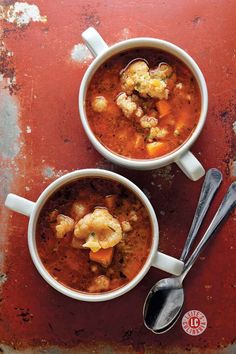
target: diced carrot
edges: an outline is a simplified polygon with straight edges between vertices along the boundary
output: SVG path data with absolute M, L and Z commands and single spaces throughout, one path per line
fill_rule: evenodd
M 100 251 L 94 252 L 90 251 L 89 256 L 90 260 L 96 262 L 100 264 L 104 267 L 108 267 L 111 264 L 113 255 L 114 249 L 112 246 L 111 248 L 103 249 L 98 250 Z
M 116 195 L 107 195 L 105 198 L 105 203 L 108 209 L 114 208 L 116 203 L 117 197 Z
M 137 273 L 137 262 L 135 260 L 131 259 L 130 258 L 129 262 L 126 263 L 128 264 L 123 265 L 123 267 L 122 271 L 125 276 L 130 280 L 134 278 L 134 277 Z
M 151 142 L 153 143 L 148 143 L 146 146 L 149 156 L 154 157 L 160 156 L 163 155 L 168 152 L 168 146 L 166 142 Z
M 143 144 L 144 139 L 143 138 L 141 134 L 136 134 L 134 140 L 134 147 L 137 148 L 141 147 Z
M 171 106 L 168 101 L 164 100 L 159 100 L 161 101 L 156 102 L 156 106 L 158 110 L 160 115 L 159 118 L 161 118 L 167 115 L 171 112 Z
M 177 118 L 175 128 L 176 129 L 180 131 L 186 126 L 190 125 L 189 124 L 190 115 L 188 111 L 184 110 L 185 111 L 181 111 Z

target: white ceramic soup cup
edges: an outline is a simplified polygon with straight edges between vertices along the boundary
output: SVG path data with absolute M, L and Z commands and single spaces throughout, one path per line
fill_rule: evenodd
M 69 173 L 59 178 L 50 184 L 42 193 L 36 202 L 33 202 L 14 194 L 8 194 L 5 204 L 8 208 L 25 215 L 29 217 L 28 234 L 28 243 L 30 254 L 34 264 L 41 275 L 52 287 L 66 296 L 79 300 L 94 302 L 110 300 L 126 293 L 138 284 L 152 266 L 156 267 L 175 275 L 179 275 L 183 268 L 184 262 L 157 251 L 159 242 L 159 232 L 157 219 L 152 206 L 145 194 L 133 183 L 126 178 L 110 171 L 95 169 L 85 169 Z M 152 225 L 153 235 L 151 249 L 146 261 L 140 272 L 136 275 L 134 279 L 124 286 L 113 291 L 97 294 L 91 294 L 77 291 L 65 286 L 52 277 L 45 268 L 38 254 L 36 243 L 36 228 L 39 215 L 48 198 L 56 191 L 66 184 L 70 183 L 79 179 L 88 177 L 101 178 L 117 181 L 133 192 L 141 201 L 148 211 Z
M 207 113 L 208 103 L 208 95 L 206 83 L 203 74 L 194 60 L 184 50 L 169 42 L 163 40 L 151 38 L 135 38 L 123 41 L 109 47 L 95 29 L 91 27 L 81 34 L 86 45 L 93 55 L 95 59 L 87 70 L 81 82 L 79 96 L 79 110 L 82 123 L 86 133 L 95 148 L 106 158 L 119 165 L 132 169 L 149 170 L 159 168 L 175 162 L 184 173 L 192 180 L 197 180 L 205 174 L 205 170 L 197 159 L 189 150 L 192 145 L 198 137 L 204 125 Z M 180 59 L 191 71 L 196 79 L 200 90 L 201 98 L 201 108 L 200 117 L 197 125 L 190 137 L 177 149 L 161 157 L 150 159 L 135 159 L 124 157 L 113 152 L 100 143 L 94 134 L 88 122 L 85 104 L 87 91 L 91 80 L 96 71 L 103 63 L 116 54 L 135 48 L 143 48 L 146 47 L 159 49 L 169 53 Z

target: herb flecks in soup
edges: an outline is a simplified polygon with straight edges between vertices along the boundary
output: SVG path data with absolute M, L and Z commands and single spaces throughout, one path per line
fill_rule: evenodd
M 97 178 L 83 178 L 64 187 L 51 196 L 41 211 L 38 222 L 36 239 L 39 255 L 46 269 L 56 280 L 69 287 L 79 291 L 97 293 L 116 289 L 126 284 L 134 278 L 144 265 L 150 250 L 152 239 L 152 232 L 150 220 L 147 210 L 136 196 L 132 192 L 116 182 L 109 180 Z
M 86 111 L 89 123 L 94 133 L 101 143 L 114 152 L 126 157 L 144 159 L 159 157 L 171 152 L 184 143 L 189 137 L 198 123 L 201 105 L 199 89 L 196 80 L 191 72 L 184 63 L 168 53 L 148 48 L 144 48 L 121 53 L 109 59 L 98 69 L 92 79 L 88 88 L 86 102 Z

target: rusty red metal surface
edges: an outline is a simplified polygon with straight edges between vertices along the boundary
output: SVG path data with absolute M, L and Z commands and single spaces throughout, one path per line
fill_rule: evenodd
M 236 91 L 236 52 L 235 48 L 236 34 L 235 16 L 236 4 L 234 0 L 188 1 L 150 1 L 134 2 L 130 0 L 123 2 L 115 0 L 91 1 L 78 0 L 56 1 L 38 0 L 26 3 L 5 0 L 0 3 L 1 32 L 0 77 L 0 104 L 1 204 L 9 190 L 34 201 L 48 184 L 62 174 L 72 170 L 87 167 L 99 167 L 112 169 L 130 178 L 146 192 L 156 210 L 160 226 L 160 249 L 174 256 L 179 256 L 193 216 L 202 182 L 191 182 L 174 166 L 147 172 L 137 172 L 121 169 L 104 160 L 92 147 L 84 133 L 79 119 L 77 98 L 80 81 L 91 60 L 89 54 L 82 45 L 81 32 L 89 26 L 94 26 L 109 44 L 131 37 L 146 36 L 169 40 L 185 49 L 197 62 L 205 75 L 209 91 L 209 112 L 205 127 L 193 150 L 206 169 L 217 166 L 223 173 L 224 181 L 206 221 L 206 225 L 231 181 L 236 177 L 235 123 Z M 0 284 L 1 288 L 0 307 L 0 352 L 20 351 L 28 347 L 31 354 L 40 346 L 50 353 L 51 347 L 57 347 L 58 353 L 65 347 L 72 348 L 70 352 L 127 353 L 150 353 L 215 352 L 235 353 L 236 273 L 235 249 L 236 245 L 236 213 L 232 214 L 186 279 L 186 298 L 184 312 L 193 309 L 201 310 L 209 320 L 207 330 L 200 336 L 192 337 L 183 332 L 180 320 L 172 330 L 161 336 L 156 336 L 147 331 L 142 322 L 142 306 L 147 293 L 154 283 L 166 274 L 153 268 L 134 290 L 120 298 L 104 303 L 82 303 L 68 298 L 58 293 L 45 283 L 32 264 L 27 247 L 27 218 L 9 211 L 1 206 L 0 261 Z

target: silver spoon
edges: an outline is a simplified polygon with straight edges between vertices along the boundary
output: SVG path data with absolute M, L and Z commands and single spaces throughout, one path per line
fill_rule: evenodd
M 196 237 L 198 231 L 201 225 L 205 215 L 210 205 L 212 200 L 222 181 L 222 175 L 220 171 L 215 168 L 211 168 L 213 169 L 208 170 L 206 174 L 199 198 L 198 204 L 195 213 L 184 247 L 181 255 L 180 260 L 185 261 L 190 249 L 192 244 Z M 164 307 L 168 305 L 168 301 L 172 301 L 170 296 L 173 296 L 173 292 L 169 295 L 167 300 L 164 296 L 164 290 L 159 296 L 158 304 L 158 308 L 161 308 L 162 301 L 164 301 L 162 309 L 163 313 L 167 312 Z
M 185 261 L 190 249 L 192 244 L 196 237 L 198 231 L 201 225 L 205 215 L 210 205 L 212 200 L 222 181 L 222 175 L 220 171 L 215 168 L 211 168 L 213 169 L 208 170 L 206 174 L 199 198 L 198 204 L 195 213 L 184 247 L 181 255 L 180 260 Z M 164 292 L 158 294 L 160 298 L 158 301 L 159 307 L 161 309 L 161 300 L 166 301 L 163 303 L 162 312 L 164 313 L 166 312 L 165 307 L 169 305 L 168 301 L 172 301 L 171 297 L 174 295 L 174 289 L 170 295 L 169 293 L 168 300 L 165 296 L 163 298 Z M 181 310 L 178 314 L 180 315 Z
M 217 168 L 212 168 L 207 171 L 201 191 L 198 203 L 192 223 L 181 255 L 180 260 L 184 262 L 186 259 L 193 242 L 195 239 L 203 220 L 215 194 L 219 187 L 222 181 L 222 174 Z
M 167 331 L 175 324 L 179 317 L 184 303 L 184 293 L 182 284 L 185 277 L 195 262 L 201 252 L 219 225 L 236 204 L 236 182 L 233 182 L 230 187 L 213 219 L 204 235 L 195 250 L 190 257 L 187 262 L 181 275 L 177 277 L 167 278 L 160 281 L 152 288 L 147 297 L 144 306 L 144 322 L 147 328 L 156 333 L 162 333 Z

